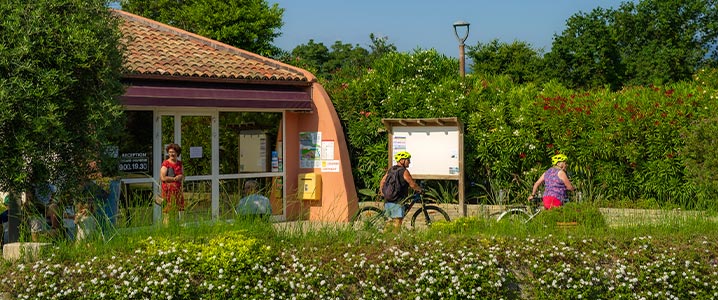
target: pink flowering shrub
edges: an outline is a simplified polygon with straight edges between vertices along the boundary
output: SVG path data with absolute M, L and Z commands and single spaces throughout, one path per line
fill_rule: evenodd
M 395 53 L 379 60 L 362 76 L 327 85 L 346 131 L 357 188 L 376 188 L 387 164 L 387 136 L 381 120 L 385 118 L 423 118 L 458 117 L 464 124 L 464 168 L 467 182 L 511 191 L 514 199 L 525 199 L 532 184 L 550 164 L 550 157 L 560 152 L 569 156 L 569 174 L 588 199 L 630 201 L 682 207 L 705 207 L 708 203 L 704 185 L 699 185 L 686 170 L 686 135 L 694 126 L 709 117 L 716 102 L 715 71 L 704 72 L 692 82 L 677 83 L 666 86 L 643 86 L 629 87 L 617 92 L 607 90 L 575 91 L 552 82 L 539 86 L 530 84 L 516 85 L 508 77 L 471 75 L 462 80 L 456 73 L 456 61 L 432 51 L 421 51 L 411 54 Z

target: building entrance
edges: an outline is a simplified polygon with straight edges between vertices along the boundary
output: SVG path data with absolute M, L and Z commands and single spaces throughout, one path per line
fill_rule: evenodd
M 218 129 L 216 112 L 199 113 L 195 112 L 160 112 L 160 147 L 155 147 L 155 154 L 160 156 L 157 169 L 161 167 L 161 162 L 167 159 L 166 146 L 172 143 L 180 144 L 182 152 L 179 158 L 182 162 L 184 171 L 185 179 L 183 183 L 184 201 L 185 210 L 184 217 L 190 219 L 209 219 L 213 216 L 219 216 L 219 207 L 213 199 L 217 199 L 218 180 L 213 174 L 218 172 L 213 172 L 219 160 L 213 159 L 220 154 L 216 151 L 218 143 L 216 132 Z M 155 177 L 159 183 L 159 174 Z M 155 221 L 158 216 L 155 212 Z

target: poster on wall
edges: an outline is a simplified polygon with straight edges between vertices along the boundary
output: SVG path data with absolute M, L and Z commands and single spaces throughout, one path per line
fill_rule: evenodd
M 330 140 L 323 140 L 321 144 L 321 150 L 322 160 L 333 160 L 334 158 L 334 141 Z
M 330 172 L 332 173 L 336 173 L 340 172 L 340 161 L 338 160 L 323 160 L 321 166 L 321 172 L 326 173 Z
M 406 136 L 399 136 L 395 135 L 393 138 L 392 145 L 393 153 L 401 152 L 402 151 L 406 151 Z
M 195 147 L 190 147 L 190 158 L 202 158 L 203 156 L 203 148 L 201 147 L 193 146 Z
M 300 148 L 300 168 L 321 168 L 321 132 L 300 132 L 299 136 Z

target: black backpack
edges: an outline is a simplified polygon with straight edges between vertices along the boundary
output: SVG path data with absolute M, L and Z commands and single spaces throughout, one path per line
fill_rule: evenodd
M 403 171 L 406 169 L 402 167 L 393 167 L 388 170 L 386 179 L 384 185 L 382 189 L 382 193 L 385 200 L 390 201 L 394 201 L 401 197 L 402 185 L 402 181 Z

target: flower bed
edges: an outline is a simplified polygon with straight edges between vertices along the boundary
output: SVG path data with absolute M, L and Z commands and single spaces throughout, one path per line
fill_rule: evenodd
M 449 227 L 422 232 L 407 232 L 397 235 L 387 235 L 336 230 L 305 235 L 259 239 L 238 231 L 230 231 L 205 239 L 186 240 L 182 238 L 149 238 L 138 243 L 136 252 L 85 259 L 71 262 L 52 255 L 42 260 L 5 266 L 1 287 L 7 298 L 16 299 L 363 299 L 514 299 L 681 298 L 710 299 L 718 296 L 718 249 L 715 236 L 666 235 L 662 237 L 644 236 L 627 238 L 622 236 L 582 237 L 568 234 L 529 235 L 525 237 L 493 236 L 473 233 L 457 234 Z M 447 226 L 485 226 L 465 220 Z

